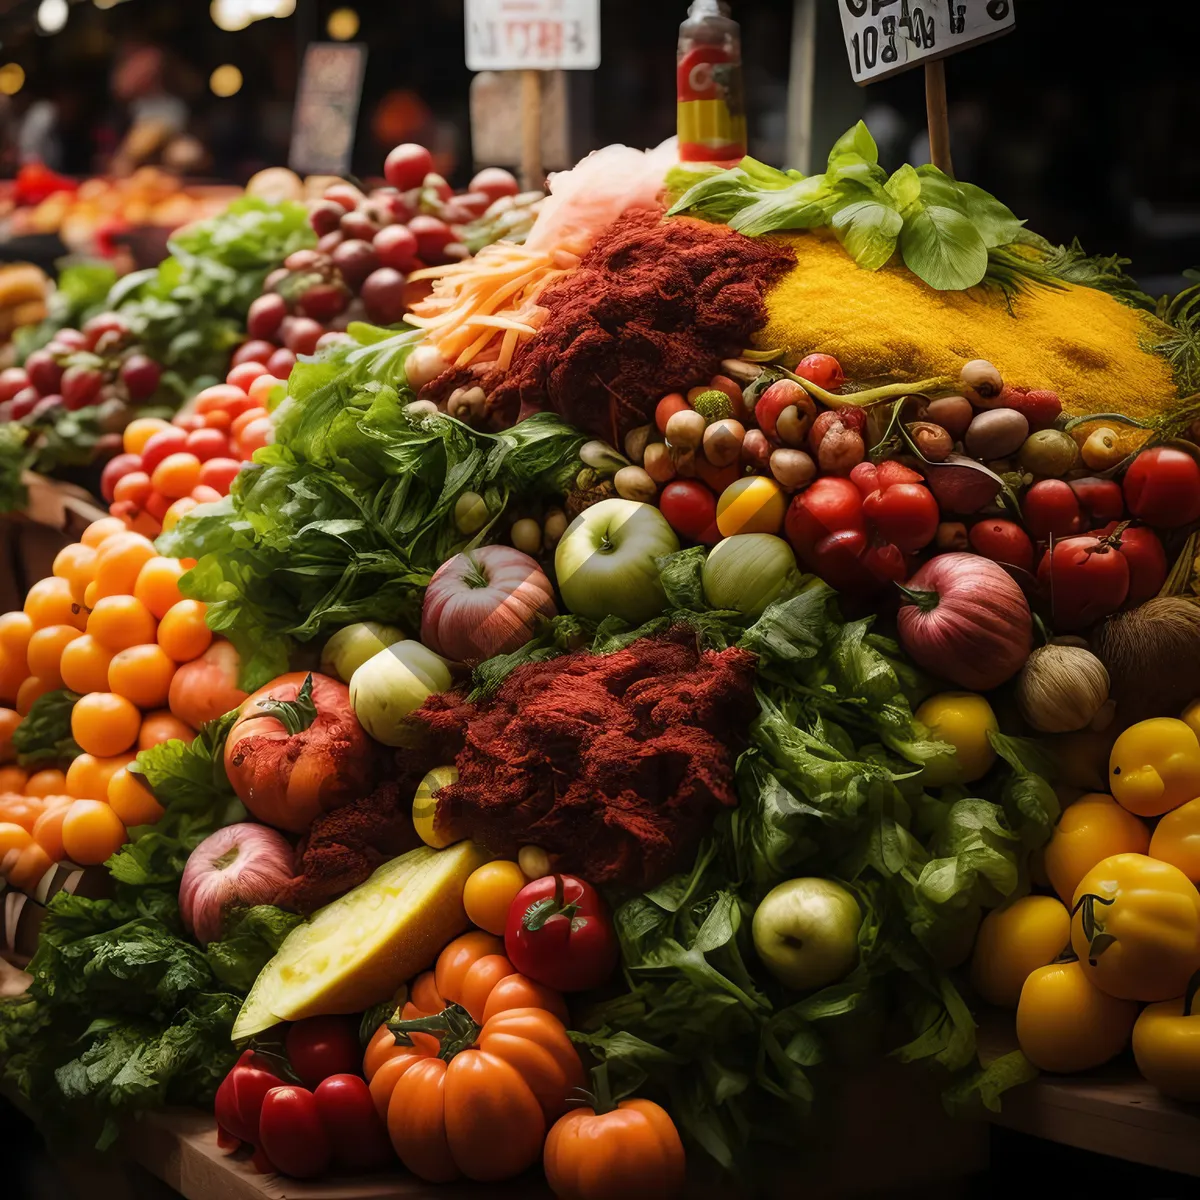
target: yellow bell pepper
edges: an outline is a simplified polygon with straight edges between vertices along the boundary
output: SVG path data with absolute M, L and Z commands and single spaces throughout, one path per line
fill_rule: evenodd
M 1191 727 L 1182 720 L 1171 718 L 1155 718 L 1137 723 L 1123 732 L 1114 744 L 1110 757 L 1109 779 L 1112 793 L 1117 802 L 1135 814 L 1146 817 L 1158 816 L 1200 795 L 1200 741 Z
M 1134 1026 L 1132 1044 L 1136 1063 L 1141 1074 L 1164 1095 L 1186 1102 L 1200 1102 L 1200 1012 L 1193 1012 L 1193 1002 L 1200 983 L 1199 974 L 1193 977 L 1183 997 L 1150 1005 L 1143 1010 Z
M 1178 867 L 1193 883 L 1200 883 L 1200 799 L 1194 799 L 1166 814 L 1159 820 L 1149 844 L 1149 856 Z
M 1177 867 L 1140 854 L 1124 853 L 1105 858 L 1081 879 L 1074 896 L 1071 931 L 1072 946 L 1089 981 L 1108 995 L 1128 1000 L 1158 1002 L 1182 995 L 1191 976 L 1200 968 L 1200 892 Z
M 1104 793 L 1088 793 L 1064 808 L 1050 840 L 1044 848 L 1044 868 L 1050 882 L 1064 904 L 1071 904 L 1079 882 L 1099 861 L 1120 853 L 1148 853 L 1151 835 L 1146 824 Z

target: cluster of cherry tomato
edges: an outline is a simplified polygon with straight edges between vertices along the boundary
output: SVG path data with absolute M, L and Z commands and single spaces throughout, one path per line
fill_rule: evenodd
M 64 771 L 47 769 L 29 776 L 16 765 L 0 769 L 0 873 L 19 886 L 29 886 L 53 863 L 65 858 L 82 865 L 101 864 L 125 842 L 127 827 L 156 822 L 163 811 L 152 794 L 129 769 L 139 751 L 175 738 L 191 741 L 195 730 L 170 711 L 173 684 L 179 667 L 204 655 L 212 642 L 204 603 L 184 598 L 177 583 L 192 562 L 159 556 L 148 538 L 127 529 L 121 520 L 110 516 L 91 524 L 80 542 L 64 548 L 55 559 L 52 575 L 32 585 L 22 611 L 0 615 L 0 701 L 14 707 L 0 709 L 0 759 L 11 758 L 14 733 L 39 696 L 64 688 L 79 694 L 71 713 L 71 732 L 81 751 Z
M 24 365 L 0 370 L 0 421 L 37 421 L 59 410 L 76 410 L 110 401 L 121 410 L 113 415 L 115 420 L 127 406 L 146 403 L 158 389 L 162 371 L 158 363 L 132 345 L 133 335 L 125 319 L 117 312 L 106 312 L 89 319 L 81 330 L 67 328 L 60 330 L 44 348 L 29 353 Z
M 123 434 L 123 452 L 108 462 L 101 478 L 101 494 L 110 506 L 110 512 L 132 530 L 149 537 L 171 528 L 182 515 L 199 505 L 225 497 L 243 464 L 272 437 L 267 407 L 272 391 L 285 383 L 259 361 L 242 361 L 232 367 L 225 382 L 203 390 L 169 422 L 158 418 L 135 418 Z

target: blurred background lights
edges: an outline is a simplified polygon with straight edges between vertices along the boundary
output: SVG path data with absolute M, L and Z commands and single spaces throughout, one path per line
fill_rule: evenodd
M 243 29 L 252 22 L 246 4 L 241 0 L 212 0 L 210 7 L 210 14 L 214 23 L 222 30 L 231 32 Z
M 0 94 L 13 96 L 20 91 L 25 82 L 25 70 L 18 64 L 10 62 L 0 67 Z
M 209 83 L 212 93 L 218 97 L 227 98 L 233 96 L 241 89 L 243 82 L 243 77 L 239 68 L 231 64 L 224 64 L 214 69 L 210 77 Z
M 341 41 L 348 41 L 356 36 L 360 27 L 360 20 L 356 10 L 349 8 L 339 8 L 332 12 L 328 19 L 326 28 L 329 37 L 334 40 Z
M 50 34 L 57 33 L 66 25 L 68 18 L 68 7 L 67 0 L 41 0 L 37 10 L 37 24 L 41 31 Z

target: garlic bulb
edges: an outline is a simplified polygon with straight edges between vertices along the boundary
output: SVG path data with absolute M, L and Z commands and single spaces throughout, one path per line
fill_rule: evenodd
M 1061 733 L 1077 731 L 1091 725 L 1101 713 L 1109 698 L 1109 675 L 1101 661 L 1087 649 L 1075 645 L 1051 644 L 1035 650 L 1030 655 L 1017 680 L 1017 701 L 1024 717 L 1034 729 L 1046 733 Z

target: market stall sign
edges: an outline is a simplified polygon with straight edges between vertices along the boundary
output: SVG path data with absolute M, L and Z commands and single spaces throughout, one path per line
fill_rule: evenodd
M 946 57 L 968 47 L 1011 32 L 1016 25 L 1013 0 L 923 0 L 918 4 L 903 0 L 840 0 L 842 25 L 852 76 L 859 85 L 875 82 L 930 61 Z
M 592 70 L 600 66 L 600 0 L 466 0 L 466 63 L 469 70 L 554 70 L 559 69 Z
M 366 45 L 359 44 L 314 43 L 307 48 L 295 108 L 289 166 L 299 174 L 345 175 L 350 171 L 366 61 Z

